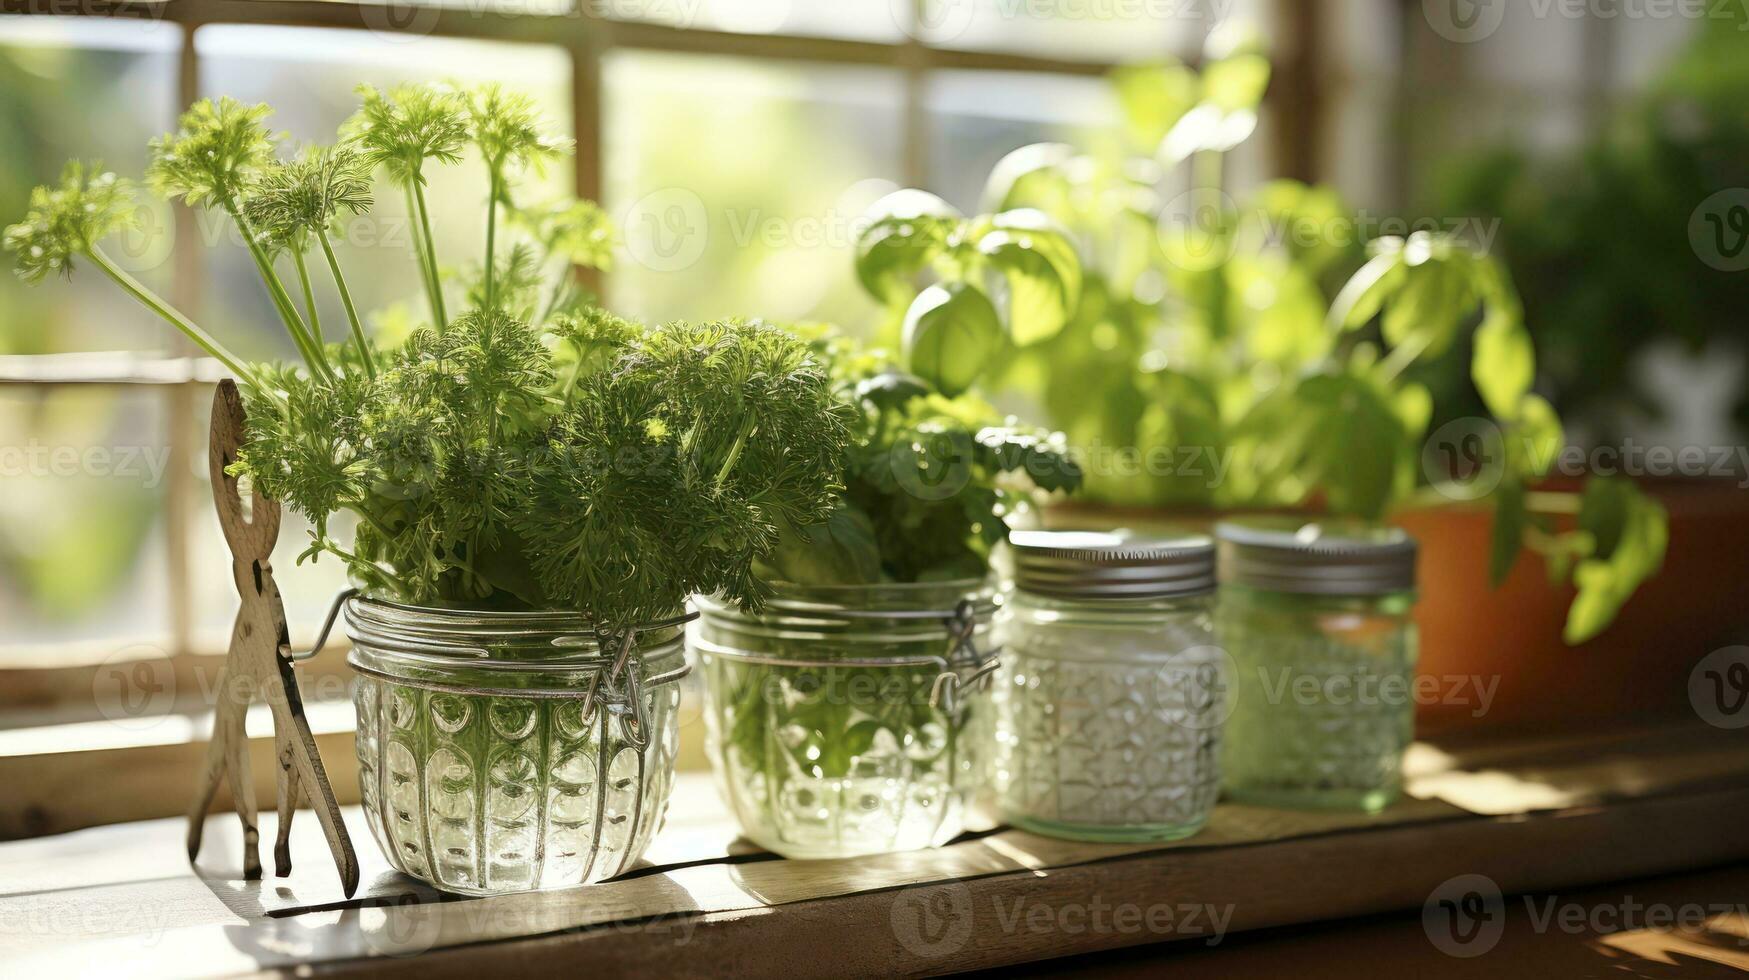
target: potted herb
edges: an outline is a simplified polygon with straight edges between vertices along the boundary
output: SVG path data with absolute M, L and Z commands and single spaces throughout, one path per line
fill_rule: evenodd
M 750 840 L 786 856 L 816 858 L 910 849 L 942 843 L 962 830 L 968 801 L 982 785 L 993 732 L 984 679 L 996 665 L 989 629 L 997 598 L 990 574 L 992 551 L 1007 538 L 1010 522 L 1026 522 L 1035 496 L 1075 489 L 1081 478 L 1056 435 L 1020 427 L 972 394 L 948 396 L 921 378 L 895 370 L 889 356 L 817 328 L 812 341 L 850 415 L 851 445 L 842 475 L 843 490 L 826 521 L 810 528 L 788 528 L 759 568 L 775 593 L 762 611 L 749 613 L 719 599 L 704 599 L 691 642 L 705 680 L 710 749 L 722 793 Z
M 1259 45 L 1223 28 L 1211 36 L 1201 73 L 1175 63 L 1127 67 L 1112 75 L 1134 151 L 1093 155 L 1059 143 L 1022 147 L 997 164 L 986 187 L 985 215 L 966 217 L 922 191 L 903 190 L 875 205 L 858 257 L 863 280 L 908 332 L 947 336 L 989 369 L 989 385 L 1031 398 L 1068 437 L 1087 471 L 1087 498 L 1102 505 L 1221 513 L 1284 510 L 1368 521 L 1423 518 L 1429 508 L 1493 507 L 1490 577 L 1502 582 L 1525 549 L 1542 556 L 1555 582 L 1576 589 L 1563 634 L 1574 645 L 1596 636 L 1663 560 L 1668 534 L 1664 509 L 1625 480 L 1593 479 L 1580 488 L 1550 487 L 1545 478 L 1566 442 L 1551 403 L 1533 391 L 1537 362 L 1522 303 L 1499 259 L 1453 236 L 1428 232 L 1374 241 L 1362 252 L 1354 222 L 1332 190 L 1283 181 L 1266 184 L 1242 206 L 1223 190 L 1224 155 L 1251 133 L 1270 67 Z M 1465 344 L 1472 350 L 1469 374 L 1489 415 L 1436 426 L 1425 366 Z M 1027 275 L 994 275 L 980 230 L 1024 214 L 1036 249 Z M 1467 632 L 1430 638 L 1450 663 L 1484 638 Z M 1473 594 L 1447 592 L 1427 598 L 1462 621 Z M 1082 257 L 1078 276 L 1062 275 L 1071 262 L 1054 259 L 1066 237 Z M 1080 294 L 1061 317 L 1055 300 L 1075 283 Z M 1013 330 L 990 329 L 1004 305 Z
M 175 133 L 155 142 L 148 180 L 158 192 L 225 213 L 237 226 L 302 363 L 249 364 L 106 258 L 102 240 L 134 219 L 133 187 L 98 167 L 70 164 L 57 185 L 36 190 L 27 217 L 4 234 L 26 280 L 92 263 L 240 378 L 248 400 L 247 443 L 231 470 L 313 521 L 309 558 L 337 557 L 363 591 L 346 608 L 355 651 L 362 795 L 373 832 L 394 866 L 452 892 L 488 893 L 590 882 L 630 867 L 660 823 L 673 773 L 683 602 L 696 591 L 756 610 L 755 564 L 773 553 L 783 535 L 833 514 L 847 427 L 827 376 L 808 344 L 774 327 L 735 322 L 643 328 L 586 303 L 572 284 L 574 267 L 603 261 L 611 235 L 597 208 L 581 202 L 535 207 L 517 198 L 518 177 L 564 149 L 542 131 L 529 100 L 491 86 L 468 92 L 426 86 L 364 93 L 364 105 L 336 144 L 285 157 L 263 123 L 270 110 L 225 99 L 196 103 Z M 431 318 L 397 346 L 379 348 L 363 330 L 332 243 L 336 217 L 368 211 L 380 173 L 408 197 L 417 224 L 411 257 Z M 458 279 L 441 274 L 422 186 L 428 169 L 457 163 L 471 148 L 486 165 L 487 232 L 475 271 Z M 315 295 L 326 284 L 340 296 L 345 328 L 322 325 Z M 332 535 L 329 521 L 342 512 L 358 518 L 352 541 Z

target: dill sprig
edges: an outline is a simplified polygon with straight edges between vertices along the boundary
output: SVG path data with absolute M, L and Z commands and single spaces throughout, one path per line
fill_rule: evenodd
M 379 352 L 366 345 L 327 234 L 338 217 L 370 207 L 370 176 L 378 168 L 416 190 L 425 162 L 454 160 L 463 145 L 455 127 L 465 110 L 452 90 L 408 88 L 384 96 L 371 90 L 346 142 L 280 162 L 262 124 L 267 110 L 225 100 L 196 104 L 177 133 L 154 144 L 153 186 L 197 206 L 220 208 L 236 219 L 271 286 L 273 257 L 292 255 L 313 323 L 316 302 L 301 256 L 320 244 L 352 322 L 354 343 L 315 349 L 302 366 L 245 364 L 106 259 L 97 242 L 134 220 L 130 188 L 111 174 L 72 164 L 57 186 L 37 188 L 25 220 L 4 233 L 26 279 L 39 280 L 87 258 L 249 382 L 249 429 L 234 472 L 313 522 L 306 558 L 337 557 L 371 593 L 415 603 L 578 610 L 608 632 L 676 612 L 691 592 L 710 592 L 756 606 L 762 595 L 754 570 L 786 536 L 828 516 L 838 504 L 852 412 L 836 395 L 833 380 L 807 341 L 757 322 L 675 323 L 651 329 L 567 297 L 536 314 L 549 271 L 568 282 L 577 266 L 608 261 L 613 231 L 595 206 L 570 202 L 519 228 L 529 235 L 499 256 L 489 248 L 468 308 L 450 322 L 436 305 L 434 324 Z M 491 176 L 493 213 L 512 200 L 511 182 L 559 148 L 539 134 L 528 102 L 490 88 L 475 95 L 471 122 Z M 428 294 L 436 284 L 427 224 L 420 257 Z M 351 542 L 343 541 L 333 517 L 356 516 Z
M 86 258 L 145 306 L 183 332 L 191 340 L 241 378 L 256 384 L 256 377 L 235 354 L 111 260 L 99 243 L 114 233 L 136 225 L 138 216 L 133 184 L 104 169 L 100 163 L 67 162 L 57 185 L 36 187 L 31 193 L 28 210 L 22 221 L 4 229 L 3 247 L 17 256 L 16 273 L 27 282 L 39 282 L 51 273 L 71 278 L 76 258 Z
M 483 305 L 490 307 L 498 302 L 495 254 L 498 208 L 502 205 L 511 205 L 507 181 L 525 167 L 539 173 L 546 163 L 568 149 L 571 142 L 543 133 L 533 102 L 526 95 L 506 90 L 495 83 L 486 83 L 472 90 L 468 98 L 468 116 L 471 137 L 487 167 L 489 182 L 487 202 L 488 209 L 483 270 Z
M 216 100 L 202 99 L 180 116 L 178 131 L 150 141 L 151 161 L 146 172 L 147 183 L 158 193 L 172 199 L 180 197 L 187 206 L 222 210 L 236 223 L 280 318 L 311 371 L 332 378 L 320 340 L 307 325 L 273 267 L 271 255 L 242 210 L 262 171 L 274 163 L 277 141 L 263 124 L 273 111 L 266 104 L 246 105 L 227 96 Z
M 446 329 L 447 317 L 428 207 L 425 198 L 425 165 L 432 160 L 443 165 L 458 163 L 468 138 L 466 102 L 460 92 L 448 86 L 399 85 L 386 94 L 371 86 L 362 84 L 357 90 L 362 99 L 361 107 L 344 129 L 356 138 L 369 165 L 382 168 L 393 183 L 404 189 L 410 219 L 414 221 L 411 238 L 433 320 L 439 330 Z
M 372 207 L 370 166 L 355 146 L 343 143 L 336 147 L 308 147 L 295 161 L 270 163 L 263 170 L 244 206 L 244 214 L 271 254 L 284 250 L 292 255 L 304 294 L 310 325 L 319 339 L 321 328 L 304 256 L 311 239 L 320 247 L 343 305 L 362 368 L 374 375 L 374 361 L 347 284 L 328 234 L 329 226 L 342 215 L 358 215 Z

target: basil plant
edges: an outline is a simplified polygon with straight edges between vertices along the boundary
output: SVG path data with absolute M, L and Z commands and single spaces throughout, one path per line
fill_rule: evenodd
M 1265 183 L 1239 204 L 1224 188 L 1225 156 L 1252 134 L 1271 68 L 1255 37 L 1222 27 L 1211 35 L 1200 72 L 1175 61 L 1123 67 L 1110 76 L 1124 118 L 1123 145 L 1090 151 L 1055 142 L 1015 149 L 992 170 L 979 216 L 965 217 L 923 190 L 901 190 L 876 203 L 858 245 L 859 278 L 902 328 L 908 370 L 949 391 L 980 383 L 1036 402 L 1079 454 L 1089 498 L 1117 505 L 1229 509 L 1295 508 L 1377 521 L 1404 507 L 1486 500 L 1494 509 L 1492 577 L 1500 583 L 1526 547 L 1545 555 L 1552 580 L 1577 586 L 1564 637 L 1577 644 L 1604 630 L 1627 599 L 1662 563 L 1668 536 L 1665 510 L 1627 481 L 1593 478 L 1576 493 L 1540 489 L 1566 439 L 1551 403 L 1534 392 L 1535 350 L 1518 295 L 1501 261 L 1455 235 L 1429 231 L 1361 242 L 1359 223 L 1332 189 L 1283 180 Z M 1426 382 L 1447 354 L 1469 345 L 1470 376 L 1491 417 L 1433 426 L 1433 396 Z

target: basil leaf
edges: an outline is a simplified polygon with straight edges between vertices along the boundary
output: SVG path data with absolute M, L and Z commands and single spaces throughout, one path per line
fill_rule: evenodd
M 1660 569 L 1668 546 L 1668 517 L 1662 506 L 1644 495 L 1628 480 L 1594 478 L 1588 482 L 1582 498 L 1579 526 L 1596 540 L 1595 556 L 1580 561 L 1574 571 L 1574 582 L 1578 590 L 1562 634 L 1568 644 L 1583 643 L 1605 630 L 1640 584 Z
M 968 390 L 991 358 L 1002 348 L 1003 333 L 996 310 L 986 294 L 966 282 L 933 285 L 919 294 L 907 310 L 903 331 L 903 351 L 910 370 L 949 398 Z
M 1516 563 L 1520 553 L 1527 514 L 1523 484 L 1508 481 L 1501 484 L 1495 494 L 1495 508 L 1492 528 L 1489 572 L 1491 584 L 1496 588 L 1503 583 Z
M 1535 357 L 1531 339 L 1522 322 L 1508 310 L 1491 308 L 1476 332 L 1471 370 L 1472 379 L 1490 412 L 1499 419 L 1510 420 L 1517 415 L 1534 379 Z
M 1017 346 L 1025 346 L 1051 338 L 1063 329 L 1078 303 L 1081 287 L 1081 266 L 1074 246 L 1067 235 L 1041 212 L 1023 209 L 997 214 L 992 220 L 995 226 L 978 241 L 978 249 L 1005 278 L 1009 293 L 1008 302 L 1011 337 Z
M 961 221 L 960 213 L 936 195 L 914 189 L 904 189 L 888 195 L 875 202 L 865 214 L 866 226 L 858 237 L 855 267 L 859 281 L 872 296 L 884 302 L 897 303 L 912 295 L 914 277 L 942 249 L 947 231 Z

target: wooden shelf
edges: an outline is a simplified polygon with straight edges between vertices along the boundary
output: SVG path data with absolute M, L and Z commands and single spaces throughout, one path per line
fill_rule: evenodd
M 449 900 L 386 869 L 356 811 L 347 814 L 366 869 L 358 898 L 344 899 L 311 814 L 300 814 L 294 833 L 294 875 L 242 882 L 236 818 L 211 817 L 198 874 L 182 858 L 180 821 L 159 819 L 0 845 L 0 942 L 8 975 L 213 976 L 267 972 L 390 975 L 573 973 L 585 962 L 592 977 L 648 970 L 652 976 L 716 976 L 739 973 L 854 976 L 934 973 L 979 968 L 1167 940 L 1206 942 L 1234 932 L 1421 907 L 1436 888 L 1459 874 L 1487 875 L 1508 895 L 1709 866 L 1749 857 L 1740 817 L 1749 803 L 1749 741 L 1736 734 L 1686 725 L 1579 738 L 1417 744 L 1408 763 L 1412 798 L 1375 817 L 1223 805 L 1203 835 L 1169 845 L 1086 845 L 984 825 L 945 848 L 851 860 L 788 862 L 741 842 L 703 773 L 683 773 L 663 831 L 639 869 L 615 881 L 558 892 Z M 262 840 L 272 840 L 271 814 L 263 814 Z

